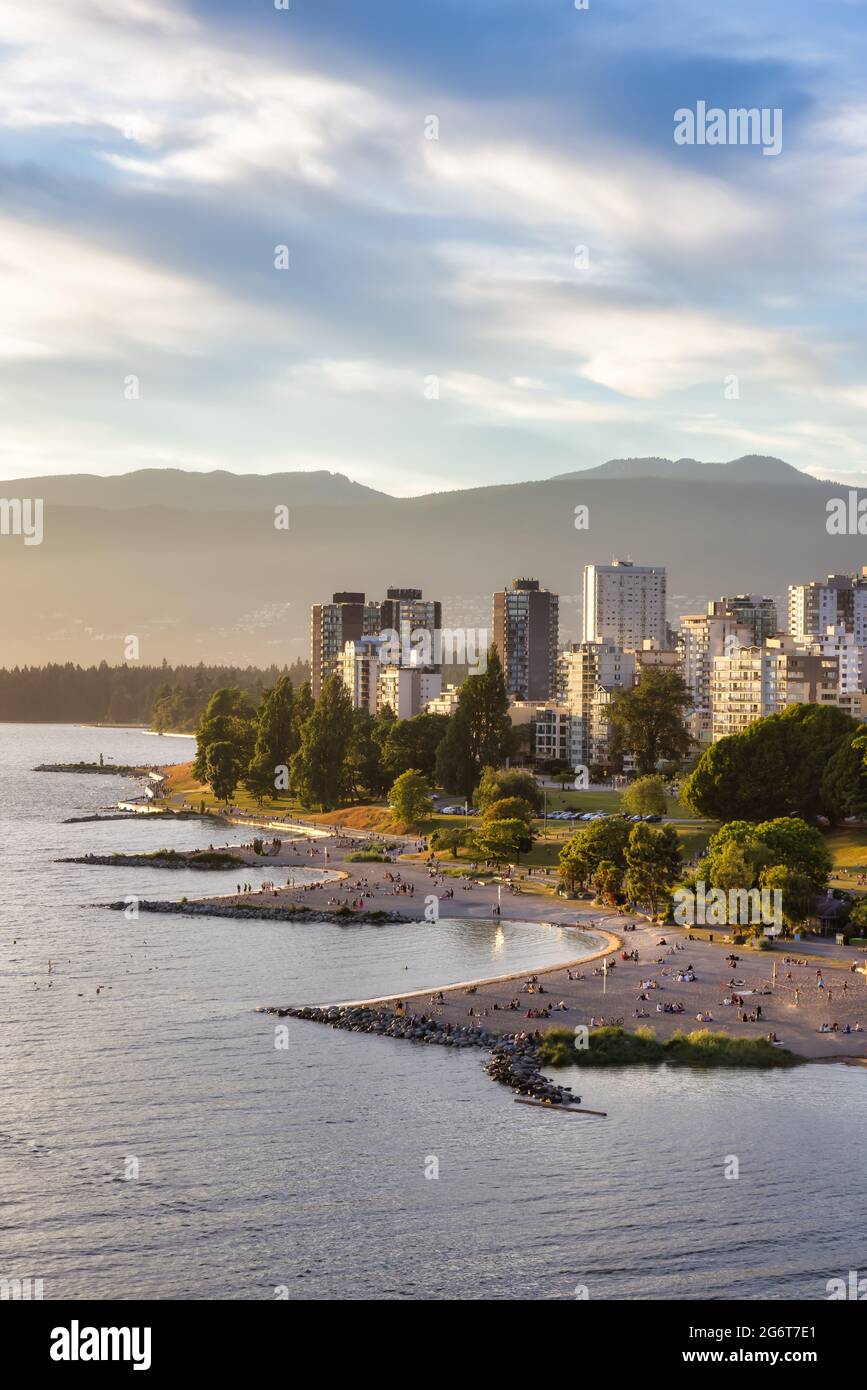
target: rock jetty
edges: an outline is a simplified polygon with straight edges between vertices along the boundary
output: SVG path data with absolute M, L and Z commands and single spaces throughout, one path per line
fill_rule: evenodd
M 115 764 L 104 764 L 88 762 L 78 762 L 74 763 L 60 763 L 40 764 L 32 769 L 36 772 L 57 772 L 123 776 L 124 777 L 144 777 L 161 770 L 155 766 Z
M 181 901 L 143 900 L 137 902 L 139 912 L 165 913 L 192 916 L 226 917 L 243 920 L 262 920 L 295 922 L 304 920 L 337 924 L 368 924 L 372 925 L 403 924 L 415 922 L 416 918 L 380 909 L 355 910 L 347 907 L 333 909 L 311 908 L 301 904 L 291 904 L 284 906 L 270 906 L 265 902 L 255 901 L 248 903 L 229 904 L 206 900 Z M 112 910 L 125 911 L 129 905 L 125 900 L 94 905 Z
M 538 1043 L 531 1035 L 496 1035 L 480 1025 L 468 1026 L 445 1024 L 425 1014 L 409 1015 L 391 1008 L 362 1005 L 349 1006 L 261 1007 L 257 1012 L 326 1024 L 334 1028 L 460 1049 L 477 1048 L 491 1051 L 492 1055 L 484 1069 L 492 1079 L 513 1089 L 516 1094 L 556 1105 L 580 1105 L 580 1098 L 573 1095 L 570 1087 L 553 1083 L 541 1073 Z
M 89 854 L 58 859 L 56 863 L 75 863 L 97 866 L 180 869 L 222 870 L 248 867 L 245 858 L 229 851 L 199 851 L 181 852 L 167 850 L 146 854 L 127 853 Z

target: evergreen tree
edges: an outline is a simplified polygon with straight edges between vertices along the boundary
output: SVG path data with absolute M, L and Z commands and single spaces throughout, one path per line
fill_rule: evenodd
M 388 776 L 383 764 L 382 749 L 377 737 L 377 719 L 364 709 L 353 711 L 352 733 L 347 756 L 347 775 L 354 796 L 357 800 L 366 795 L 374 800 L 383 796 L 388 785 Z
M 691 741 L 683 719 L 692 702 L 692 695 L 678 672 L 660 667 L 647 667 L 635 687 L 614 691 L 608 713 L 613 732 L 613 750 L 616 758 L 628 753 L 634 757 L 637 770 L 641 775 L 652 774 L 661 759 L 682 759 L 689 752 Z
M 450 792 L 469 798 L 480 779 L 484 768 L 501 766 L 513 750 L 513 732 L 508 712 L 509 704 L 502 666 L 496 646 L 492 645 L 488 650 L 486 671 L 467 679 L 460 688 L 457 710 L 449 721 L 445 735 L 437 750 L 436 767 L 438 781 Z
M 292 685 L 288 676 L 282 676 L 274 687 L 264 692 L 263 703 L 258 711 L 254 752 L 244 779 L 245 784 L 260 804 L 265 798 L 288 788 L 288 781 L 281 782 L 279 769 L 288 768 L 291 758 L 298 749 L 294 723 L 294 707 Z
M 319 805 L 323 811 L 332 809 L 351 792 L 348 764 L 348 754 L 353 731 L 353 710 L 348 692 L 340 679 L 333 675 L 324 682 L 321 695 L 300 730 L 300 746 L 291 763 L 291 783 L 304 805 Z
M 245 771 L 253 755 L 256 733 L 255 712 L 247 697 L 236 687 L 223 687 L 214 692 L 209 701 L 197 731 L 197 752 L 193 767 L 194 775 L 203 781 L 208 781 L 208 750 L 212 744 L 226 742 L 234 748 L 240 770 Z
M 648 908 L 652 916 L 657 916 L 667 909 L 672 891 L 681 874 L 681 856 L 678 836 L 673 826 L 654 827 L 641 823 L 633 826 L 625 852 L 627 870 L 626 877 L 626 888 L 633 901 Z

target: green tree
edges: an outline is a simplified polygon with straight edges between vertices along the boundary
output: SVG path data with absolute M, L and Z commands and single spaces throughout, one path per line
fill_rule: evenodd
M 732 890 L 748 889 L 753 886 L 756 876 L 756 862 L 748 857 L 744 848 L 732 839 L 720 847 L 715 857 L 713 875 L 709 881 L 711 886 L 721 888 L 727 893 Z
M 430 837 L 430 847 L 438 853 L 450 852 L 454 860 L 458 860 L 458 851 L 466 846 L 468 841 L 467 829 L 451 826 L 434 830 Z
M 836 823 L 850 816 L 867 818 L 867 734 L 862 730 L 850 734 L 842 740 L 825 765 L 820 784 L 820 797 L 823 813 Z
M 480 782 L 472 796 L 473 804 L 483 811 L 492 802 L 511 797 L 517 797 L 529 803 L 537 815 L 542 811 L 544 798 L 542 790 L 532 774 L 522 769 L 496 769 L 489 766 L 484 769 Z
M 532 806 L 520 797 L 509 796 L 493 802 L 489 802 L 483 813 L 483 821 L 486 825 L 497 820 L 503 820 L 518 819 L 523 821 L 529 829 L 534 818 Z
M 288 675 L 283 675 L 274 687 L 265 691 L 256 722 L 256 740 L 252 757 L 243 779 L 245 785 L 260 805 L 268 798 L 288 789 L 287 774 L 291 758 L 297 750 L 298 741 L 293 719 L 294 707 L 292 683 Z
M 757 822 L 791 814 L 811 819 L 823 806 L 822 780 L 826 768 L 843 741 L 862 728 L 839 708 L 812 704 L 798 704 L 752 723 L 743 733 L 721 739 L 704 752 L 682 788 L 681 797 L 699 814 L 724 821 L 743 820 Z M 829 797 L 833 799 L 833 786 L 829 783 Z
M 532 848 L 534 841 L 533 833 L 526 821 L 516 818 L 503 820 L 491 820 L 483 822 L 473 836 L 473 842 L 481 855 L 498 863 L 504 861 L 520 863 L 520 855 L 527 852 Z
M 227 803 L 231 800 L 241 775 L 242 764 L 234 744 L 228 741 L 212 742 L 208 747 L 205 779 L 210 786 L 218 800 Z
M 282 676 L 273 688 L 266 690 L 257 717 L 257 732 L 254 757 L 275 766 L 287 765 L 300 744 L 294 721 L 294 703 L 292 682 L 288 676 Z
M 426 777 L 417 769 L 409 769 L 396 779 L 388 795 L 388 800 L 396 821 L 410 828 L 414 828 L 433 811 L 433 804 L 430 785 Z
M 445 735 L 449 722 L 449 716 L 443 715 L 422 713 L 405 720 L 391 719 L 383 745 L 382 755 L 387 779 L 393 781 L 408 769 L 417 769 L 430 779 L 435 777 L 437 750 Z
M 581 827 L 561 850 L 559 872 L 561 877 L 571 889 L 590 882 L 600 863 L 604 861 L 612 862 L 623 872 L 626 866 L 625 851 L 632 827 L 620 817 L 593 822 Z
M 665 781 L 660 775 L 651 774 L 636 779 L 621 794 L 620 803 L 623 810 L 631 814 L 665 814 L 667 809 Z
M 825 840 L 818 830 L 796 817 L 783 817 L 753 825 L 746 821 L 733 821 L 721 827 L 710 839 L 706 854 L 699 866 L 696 877 L 703 878 L 714 887 L 726 887 L 724 880 L 727 870 L 743 868 L 744 874 L 750 873 L 750 881 L 733 883 L 733 887 L 752 887 L 762 880 L 763 872 L 772 866 L 784 866 L 792 872 L 804 874 L 813 885 L 814 894 L 822 891 L 831 869 L 832 861 Z
M 314 704 L 310 682 L 305 680 L 295 691 L 293 701 L 292 726 L 292 737 L 295 751 L 300 750 L 302 729 L 313 712 Z
M 240 768 L 245 770 L 252 758 L 256 736 L 255 711 L 246 696 L 236 687 L 221 687 L 212 695 L 202 716 L 197 733 L 197 752 L 193 767 L 194 775 L 202 781 L 208 781 L 208 751 L 211 745 L 220 742 L 228 742 L 233 746 Z
M 610 860 L 601 860 L 592 877 L 592 884 L 598 900 L 613 905 L 617 901 L 622 889 L 623 881 L 623 869 Z
M 761 884 L 762 888 L 780 892 L 781 913 L 784 925 L 791 931 L 803 925 L 815 913 L 817 893 L 815 885 L 811 878 L 786 865 L 776 864 L 763 871 Z
M 348 754 L 353 731 L 353 710 L 348 692 L 338 677 L 333 676 L 324 681 L 320 697 L 301 729 L 299 750 L 293 757 L 290 770 L 292 785 L 305 805 L 319 805 L 323 811 L 330 810 L 350 793 Z
M 673 826 L 653 827 L 643 823 L 633 825 L 625 853 L 627 869 L 626 878 L 627 891 L 634 902 L 646 906 L 654 918 L 667 909 L 672 890 L 679 880 L 681 871 L 681 857 L 679 839 Z
M 859 897 L 854 903 L 851 909 L 849 919 L 850 923 L 859 929 L 862 939 L 867 933 L 867 897 Z
M 692 704 L 692 695 L 679 673 L 671 669 L 651 666 L 644 669 L 635 687 L 614 691 L 607 713 L 613 730 L 613 750 L 616 756 L 632 754 L 639 775 L 653 773 L 661 759 L 680 760 L 689 752 L 691 741 L 684 723 L 685 714 Z
M 364 794 L 376 800 L 383 795 L 388 785 L 388 780 L 382 757 L 382 750 L 377 734 L 377 722 L 368 710 L 361 709 L 353 711 L 352 732 L 347 757 L 347 775 L 355 798 L 360 799 Z
M 498 767 L 510 756 L 513 746 L 512 727 L 508 712 L 509 704 L 502 667 L 496 645 L 488 649 L 486 670 L 467 679 L 460 688 L 457 709 L 449 721 L 446 733 L 437 750 L 436 769 L 437 780 L 448 792 L 469 798 L 485 767 Z
M 267 759 L 257 759 L 255 755 L 243 775 L 243 783 L 260 807 L 269 799 L 274 798 L 277 793 L 275 770 Z

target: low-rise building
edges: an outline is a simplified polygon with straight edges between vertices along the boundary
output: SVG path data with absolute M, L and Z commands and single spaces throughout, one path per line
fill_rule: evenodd
M 428 707 L 441 696 L 441 673 L 419 666 L 399 666 L 390 664 L 381 666 L 378 673 L 377 700 L 377 709 L 381 710 L 388 706 L 398 719 L 408 719 L 424 711 L 433 712 Z

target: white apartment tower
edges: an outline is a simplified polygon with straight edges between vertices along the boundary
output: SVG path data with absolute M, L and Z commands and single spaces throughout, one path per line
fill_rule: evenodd
M 667 645 L 666 613 L 666 569 L 660 566 L 640 566 L 626 560 L 615 560 L 611 565 L 585 565 L 583 580 L 583 641 L 611 643 L 622 649 L 641 649 L 646 639 L 656 640 L 663 647 Z

